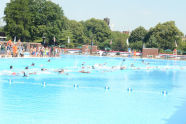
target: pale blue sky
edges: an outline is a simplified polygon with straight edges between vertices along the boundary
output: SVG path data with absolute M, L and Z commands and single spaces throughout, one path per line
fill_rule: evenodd
M 177 26 L 182 32 L 186 34 L 186 0 L 51 0 L 54 2 L 60 5 L 63 9 L 66 16 L 70 19 L 74 19 L 79 21 L 82 20 L 86 20 L 93 17 L 95 18 L 102 19 L 108 16 L 111 20 L 111 24 L 112 30 L 117 30 L 121 31 L 126 30 L 132 30 L 139 26 L 143 26 L 147 29 L 156 25 L 157 23 L 162 22 L 173 20 L 175 21 Z M 5 5 L 9 0 L 1 0 L 0 9 L 0 18 L 1 16 L 2 18 Z

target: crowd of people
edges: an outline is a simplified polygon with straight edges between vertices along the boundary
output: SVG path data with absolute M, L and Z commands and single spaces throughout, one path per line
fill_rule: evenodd
M 30 55 L 33 57 L 53 57 L 60 56 L 61 50 L 60 48 L 52 47 L 47 47 L 39 46 L 37 47 L 31 47 L 30 50 Z
M 7 42 L 0 42 L 0 57 L 24 57 L 26 55 L 30 57 L 56 57 L 60 55 L 61 51 L 61 49 L 56 47 L 45 47 L 40 44 L 41 45 L 31 45 L 28 43 L 22 43 L 19 39 L 18 42 L 13 42 L 10 40 Z
M 0 45 L 0 55 L 3 56 L 7 56 L 8 57 L 13 56 L 11 57 L 23 56 L 24 54 L 25 48 L 24 50 L 23 43 L 22 45 L 20 39 L 18 42 L 14 43 L 10 40 L 7 42 L 1 42 Z

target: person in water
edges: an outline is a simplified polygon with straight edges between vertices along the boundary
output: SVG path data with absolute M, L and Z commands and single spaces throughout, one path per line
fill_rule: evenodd
M 15 76 L 18 75 L 16 72 L 12 72 L 11 75 Z M 10 70 L 14 69 L 13 68 L 12 64 L 10 67 Z
M 36 75 L 38 73 L 34 72 L 30 72 L 32 73 L 29 73 L 29 75 Z
M 48 62 L 52 61 L 50 60 L 49 58 Z
M 123 66 L 119 68 L 121 69 L 119 70 L 122 70 L 127 69 L 125 68 L 127 67 Z
M 35 63 L 32 63 L 31 66 L 35 66 Z
M 41 68 L 41 71 L 47 71 L 47 69 L 43 68 Z
M 94 65 L 93 67 L 92 65 L 92 69 L 95 69 Z
M 89 71 L 81 70 L 80 73 L 91 73 Z
M 27 70 L 30 68 L 28 66 L 24 68 Z
M 61 75 L 62 74 L 64 73 L 64 69 L 62 69 L 58 71 Z
M 132 62 L 131 67 L 135 67 L 133 63 Z
M 23 77 L 28 77 L 24 71 L 23 73 Z
M 13 67 L 11 64 L 10 69 L 10 70 L 14 68 Z

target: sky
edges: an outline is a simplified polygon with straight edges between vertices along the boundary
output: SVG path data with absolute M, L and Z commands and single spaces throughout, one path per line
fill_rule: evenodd
M 176 22 L 176 26 L 185 34 L 186 34 L 186 0 L 50 0 L 57 4 L 59 4 L 62 8 L 66 17 L 70 19 L 77 20 L 77 21 L 86 20 L 92 18 L 103 19 L 106 17 L 110 18 L 110 26 L 112 30 L 117 31 L 127 31 L 125 30 L 131 31 L 140 26 L 146 27 L 147 31 L 150 27 L 154 27 L 156 24 L 161 23 L 168 21 L 174 21 Z M 0 5 L 0 18 L 4 16 L 4 8 L 9 0 L 1 0 Z M 2 25 L 2 21 L 1 19 L 0 25 Z

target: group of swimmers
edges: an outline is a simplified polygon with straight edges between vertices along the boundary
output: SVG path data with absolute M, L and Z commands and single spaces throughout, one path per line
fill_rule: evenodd
M 51 73 L 50 72 L 59 73 L 57 74 L 62 74 L 69 75 L 69 73 L 65 71 L 67 71 L 67 70 L 63 68 L 55 69 L 48 69 L 43 67 L 43 65 L 40 65 L 41 68 L 38 70 L 37 69 L 39 68 L 34 68 L 33 70 L 33 68 L 35 65 L 35 63 L 33 63 L 29 66 L 26 66 L 23 71 L 19 72 L 11 71 L 13 70 L 13 66 L 11 64 L 10 67 L 9 66 L 11 72 L 10 75 L 15 76 L 29 77 L 29 76 L 33 75 L 42 74 L 43 71 L 43 73 L 45 72 L 49 72 L 49 73 L 45 73 L 45 74 L 49 74 Z M 48 59 L 47 62 L 51 62 L 51 59 Z M 85 71 L 83 72 L 82 70 L 82 73 L 88 73 Z
M 120 65 L 116 66 L 111 66 L 107 65 L 107 63 L 102 64 L 86 65 L 86 64 L 84 61 L 81 65 L 79 69 L 72 70 L 68 70 L 63 68 L 56 69 L 50 70 L 52 69 L 43 68 L 43 66 L 42 65 L 39 71 L 34 71 L 31 69 L 28 68 L 36 66 L 35 65 L 35 63 L 33 63 L 29 66 L 26 66 L 24 71 L 18 72 L 19 73 L 13 72 L 12 71 L 11 75 L 18 76 L 18 75 L 22 75 L 24 77 L 28 77 L 30 75 L 36 75 L 40 72 L 52 72 L 60 74 L 64 74 L 69 75 L 67 72 L 71 71 L 83 73 L 91 73 L 91 71 L 95 70 L 103 72 L 111 72 L 115 70 L 142 70 L 159 69 L 171 69 L 176 68 L 171 66 L 169 67 L 165 66 L 161 67 L 159 66 L 150 66 L 150 63 L 146 62 L 143 60 L 140 62 L 145 65 L 140 67 L 138 66 L 137 66 L 133 63 L 132 63 L 128 65 L 128 63 L 125 64 L 126 60 L 124 59 L 123 59 Z M 13 70 L 13 66 L 11 64 L 10 69 L 11 70 Z M 51 62 L 51 61 L 49 58 L 47 62 Z M 183 69 L 184 69 L 184 67 L 180 68 Z

